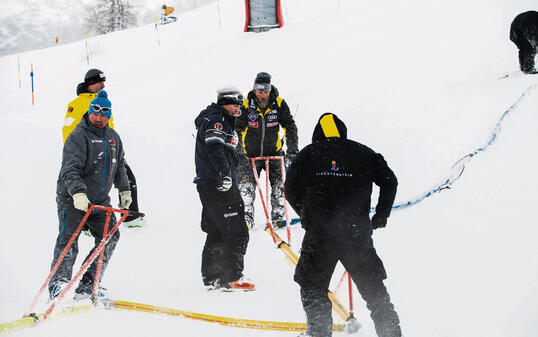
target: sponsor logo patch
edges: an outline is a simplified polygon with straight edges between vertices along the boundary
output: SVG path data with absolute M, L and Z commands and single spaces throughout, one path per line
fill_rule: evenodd
M 258 117 L 258 115 L 254 113 L 249 113 L 248 117 L 251 121 L 255 121 Z
M 269 123 L 268 122 L 267 127 L 274 127 L 279 125 L 279 123 L 277 122 L 273 122 L 275 123 Z
M 336 164 L 336 161 L 333 160 L 331 166 L 331 171 L 338 171 L 339 169 Z
M 69 106 L 68 111 L 68 112 L 72 112 L 73 111 L 73 107 L 71 106 Z
M 215 129 L 219 131 L 222 130 L 222 126 L 223 128 L 222 124 L 218 123 L 217 122 L 214 126 Z
M 249 127 L 258 128 L 258 122 L 249 122 L 248 125 Z
M 114 139 L 110 139 L 109 142 L 109 143 L 111 146 L 115 146 L 116 144 L 115 140 Z
M 275 120 L 279 117 L 276 115 L 270 115 L 268 116 L 268 120 L 272 121 L 270 120 Z

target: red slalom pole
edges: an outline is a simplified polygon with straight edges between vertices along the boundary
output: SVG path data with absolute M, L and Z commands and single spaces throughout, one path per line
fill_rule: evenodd
M 48 276 L 31 303 L 30 307 L 23 317 L 27 316 L 31 313 L 35 306 L 39 298 L 44 290 L 48 285 L 53 276 L 56 272 L 59 266 L 72 245 L 75 239 L 78 235 L 83 227 L 89 216 L 92 211 L 95 207 L 94 205 L 90 205 L 90 207 L 86 213 L 80 224 L 75 231 L 67 245 L 60 255 L 57 261 L 51 270 Z
M 92 205 L 94 209 L 108 210 L 116 212 L 122 213 L 122 217 L 107 235 L 102 239 L 100 243 L 93 252 L 83 264 L 78 272 L 71 280 L 63 290 L 62 290 L 43 315 L 39 321 L 42 322 L 46 320 L 50 315 L 53 311 L 56 305 L 62 301 L 66 293 L 71 289 L 74 284 L 87 269 L 97 256 L 104 248 L 113 235 L 118 229 L 121 224 L 130 213 L 126 210 L 122 210 L 104 206 Z
M 265 203 L 263 193 L 260 187 L 257 172 L 255 165 L 255 160 L 263 159 L 263 157 L 259 158 L 250 158 L 253 171 L 256 182 L 257 188 L 259 192 L 260 198 L 262 203 L 266 218 L 268 227 L 269 227 L 271 235 L 273 239 L 274 244 L 275 243 L 277 242 L 269 216 L 266 204 Z
M 349 273 L 347 273 L 348 277 L 348 281 L 349 299 L 349 305 L 350 317 L 353 317 L 353 302 L 352 285 L 352 281 L 351 277 Z
M 285 170 L 284 161 L 282 157 L 280 157 L 281 169 L 282 190 L 284 201 L 285 216 L 286 220 L 286 225 L 288 240 L 288 245 L 292 244 L 291 243 L 291 239 L 290 224 L 289 220 L 288 209 L 286 206 L 287 201 L 285 193 Z
M 100 278 L 100 274 L 102 266 L 102 262 L 104 255 L 104 248 L 99 255 L 99 257 L 94 280 L 94 284 L 92 294 L 92 298 L 95 298 L 98 288 Z M 103 232 L 103 238 L 105 237 L 108 231 L 108 228 L 110 220 L 111 212 L 107 210 L 107 215 Z

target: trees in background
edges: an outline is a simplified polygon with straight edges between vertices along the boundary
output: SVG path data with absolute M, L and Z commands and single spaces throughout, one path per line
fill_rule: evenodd
M 98 34 L 104 34 L 136 26 L 138 19 L 136 10 L 131 4 L 129 0 L 98 0 L 96 5 L 86 8 L 87 12 L 87 15 L 85 23 L 89 31 L 95 32 Z

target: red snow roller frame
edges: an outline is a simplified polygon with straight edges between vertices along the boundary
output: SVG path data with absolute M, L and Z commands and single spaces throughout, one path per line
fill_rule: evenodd
M 268 211 L 267 204 L 269 204 L 269 160 L 279 160 L 281 165 L 281 176 L 283 192 L 284 203 L 284 207 L 286 220 L 286 224 L 288 243 L 289 245 L 291 242 L 291 238 L 290 227 L 289 222 L 288 211 L 286 204 L 287 202 L 284 190 L 285 172 L 283 156 L 266 156 L 264 157 L 259 157 L 251 158 L 251 163 L 257 187 L 263 207 L 267 221 L 267 225 L 270 230 L 271 235 L 274 243 L 277 243 L 270 217 Z M 264 197 L 260 186 L 257 171 L 255 165 L 256 160 L 265 160 L 266 184 L 266 201 L 264 201 Z
M 59 257 L 45 281 L 34 298 L 30 307 L 23 317 L 31 316 L 36 320 L 36 324 L 44 321 L 50 316 L 56 305 L 62 301 L 66 293 L 71 289 L 74 284 L 89 267 L 93 262 L 99 253 L 99 258 L 97 266 L 92 295 L 92 299 L 95 303 L 95 298 L 97 291 L 105 246 L 117 230 L 121 224 L 129 214 L 129 210 L 115 209 L 111 207 L 107 207 L 98 205 L 90 205 L 90 206 L 80 224 L 75 231 L 67 245 Z M 103 238 L 100 243 L 89 257 L 83 264 L 77 273 L 70 281 L 64 289 L 60 292 L 39 320 L 36 314 L 32 312 L 39 298 L 49 283 L 51 279 L 56 272 L 64 258 L 82 229 L 93 210 L 102 210 L 107 211 L 106 221 L 104 227 Z M 116 212 L 121 214 L 121 218 L 112 229 L 108 231 L 110 220 L 111 212 Z

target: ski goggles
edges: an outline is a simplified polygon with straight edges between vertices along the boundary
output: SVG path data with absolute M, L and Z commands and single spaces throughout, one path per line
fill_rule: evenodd
M 112 109 L 109 107 L 101 107 L 100 105 L 96 104 L 92 104 L 91 107 L 93 110 L 93 112 L 101 112 L 106 113 L 110 111 Z
M 258 92 L 270 92 L 271 90 L 271 84 L 267 83 L 255 83 L 253 89 Z
M 231 94 L 226 94 L 222 95 L 220 99 L 218 100 L 222 103 L 227 104 L 242 105 L 243 103 L 243 99 L 244 99 L 242 94 L 235 94 L 229 93 Z

